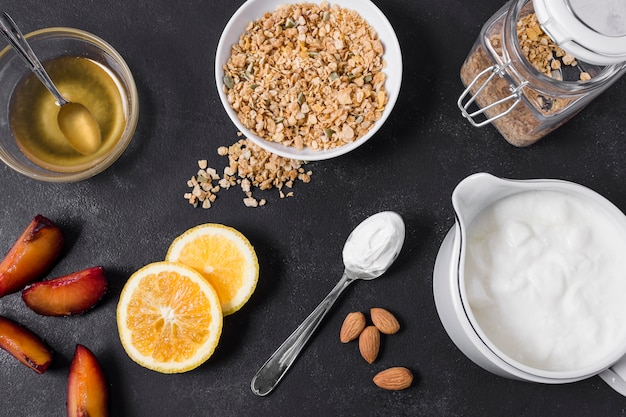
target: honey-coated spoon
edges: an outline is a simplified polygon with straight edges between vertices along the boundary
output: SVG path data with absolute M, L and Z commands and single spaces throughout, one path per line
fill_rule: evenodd
M 101 146 L 101 133 L 99 125 L 90 111 L 82 104 L 66 100 L 56 87 L 12 18 L 5 12 L 0 12 L 0 30 L 11 45 L 27 64 L 37 77 L 56 99 L 56 104 L 60 107 L 57 117 L 58 126 L 70 145 L 78 152 L 85 155 L 94 154 Z

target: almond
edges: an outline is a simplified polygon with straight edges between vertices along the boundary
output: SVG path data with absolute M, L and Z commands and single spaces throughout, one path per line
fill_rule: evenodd
M 397 333 L 400 329 L 400 325 L 398 321 L 394 315 L 387 310 L 382 308 L 372 308 L 370 311 L 371 319 L 373 323 L 379 331 L 385 334 L 393 334 Z
M 340 331 L 340 341 L 343 343 L 347 343 L 358 338 L 361 333 L 366 325 L 366 319 L 364 314 L 360 312 L 351 312 L 345 318 Z
M 359 349 L 362 356 L 369 364 L 373 363 L 376 359 L 378 355 L 380 347 L 380 333 L 378 329 L 374 326 L 367 326 L 361 333 L 359 337 Z
M 402 367 L 393 367 L 382 371 L 373 377 L 373 382 L 379 387 L 386 390 L 402 390 L 411 386 L 413 379 L 413 374 L 409 369 Z

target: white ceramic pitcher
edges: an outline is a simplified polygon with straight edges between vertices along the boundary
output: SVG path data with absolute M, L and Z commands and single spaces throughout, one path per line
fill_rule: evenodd
M 530 180 L 510 180 L 498 178 L 486 173 L 477 173 L 466 178 L 458 184 L 452 195 L 452 201 L 456 216 L 456 222 L 444 239 L 435 262 L 433 278 L 434 297 L 437 310 L 445 329 L 452 340 L 465 355 L 478 365 L 495 374 L 508 378 L 532 382 L 555 384 L 572 382 L 598 375 L 616 391 L 626 397 L 626 343 L 609 356 L 591 367 L 574 371 L 548 371 L 531 368 L 512 359 L 498 349 L 485 335 L 477 324 L 468 302 L 464 282 L 465 244 L 468 228 L 474 219 L 484 210 L 498 200 L 517 193 L 536 190 L 553 191 L 569 193 L 600 205 L 626 233 L 626 216 L 608 200 L 597 193 L 581 185 L 566 181 L 546 179 Z

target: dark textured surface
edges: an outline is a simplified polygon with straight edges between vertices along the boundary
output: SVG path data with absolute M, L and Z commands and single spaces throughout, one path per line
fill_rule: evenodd
M 621 80 L 563 128 L 528 149 L 516 149 L 504 141 L 491 126 L 477 131 L 463 120 L 455 104 L 461 91 L 458 71 L 481 26 L 504 3 L 499 0 L 461 1 L 375 0 L 395 28 L 404 54 L 404 80 L 396 108 L 385 126 L 371 141 L 347 156 L 308 165 L 314 173 L 311 184 L 296 184 L 294 198 L 281 200 L 275 192 L 263 194 L 270 202 L 261 209 L 244 208 L 239 190 L 222 191 L 212 210 L 193 209 L 183 198 L 187 179 L 196 172 L 196 159 L 208 158 L 213 166 L 225 165 L 214 149 L 235 142 L 237 133 L 218 101 L 213 75 L 214 52 L 222 29 L 241 2 L 81 0 L 70 2 L 61 1 L 5 0 L 2 5 L 27 32 L 44 27 L 67 26 L 87 30 L 107 40 L 124 56 L 135 76 L 141 99 L 140 121 L 132 145 L 116 164 L 95 178 L 75 184 L 41 184 L 0 166 L 0 251 L 3 255 L 33 216 L 40 212 L 58 223 L 69 236 L 64 256 L 53 272 L 58 275 L 98 264 L 106 267 L 112 288 L 98 308 L 80 317 L 43 319 L 26 308 L 17 294 L 0 299 L 0 314 L 20 321 L 45 338 L 58 354 L 52 368 L 41 377 L 0 351 L 0 416 L 64 416 L 68 366 L 76 343 L 86 344 L 102 362 L 111 392 L 111 415 L 117 417 L 180 416 L 406 416 L 626 416 L 626 401 L 596 377 L 578 383 L 556 386 L 516 382 L 492 375 L 473 364 L 453 345 L 440 323 L 433 303 L 431 274 L 440 242 L 454 221 L 449 195 L 463 177 L 481 170 L 509 178 L 562 178 L 590 186 L 626 211 L 626 140 L 626 79 Z M 232 225 L 247 235 L 257 250 L 262 270 L 257 291 L 243 310 L 225 319 L 223 336 L 215 355 L 202 367 L 183 375 L 161 375 L 139 367 L 125 355 L 116 332 L 115 309 L 121 288 L 130 274 L 145 264 L 162 259 L 171 240 L 186 229 L 206 221 Z M 382 279 L 354 284 L 342 297 L 276 391 L 266 398 L 255 397 L 248 386 L 255 371 L 334 286 L 342 273 L 341 246 L 352 228 L 368 215 L 387 208 L 402 213 L 407 225 L 407 242 L 396 264 Z M 356 344 L 341 345 L 337 334 L 347 312 L 385 306 L 397 314 L 403 327 L 399 334 L 384 338 L 381 358 L 371 366 L 360 358 Z M 410 367 L 417 377 L 413 387 L 401 392 L 385 392 L 375 387 L 370 379 L 381 369 L 398 365 Z

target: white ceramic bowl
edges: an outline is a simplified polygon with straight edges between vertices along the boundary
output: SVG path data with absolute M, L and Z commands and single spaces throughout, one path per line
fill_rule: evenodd
M 279 6 L 291 3 L 287 0 L 248 0 L 236 12 L 225 27 L 218 44 L 215 63 L 215 78 L 219 96 L 226 111 L 233 122 L 242 133 L 252 141 L 272 153 L 289 158 L 307 161 L 325 160 L 342 155 L 360 146 L 372 137 L 378 131 L 390 114 L 398 97 L 402 78 L 402 57 L 397 37 L 390 23 L 380 10 L 370 0 L 339 0 L 329 1 L 331 5 L 336 5 L 356 11 L 375 29 L 384 47 L 384 59 L 387 65 L 383 70 L 387 77 L 385 86 L 389 98 L 382 116 L 366 134 L 353 142 L 330 150 L 316 150 L 305 148 L 301 150 L 266 140 L 254 134 L 241 123 L 237 116 L 236 112 L 232 109 L 222 88 L 224 72 L 223 67 L 230 57 L 232 44 L 236 44 L 249 23 L 262 17 L 264 13 L 273 11 Z M 321 3 L 321 0 L 309 0 L 292 3 Z

